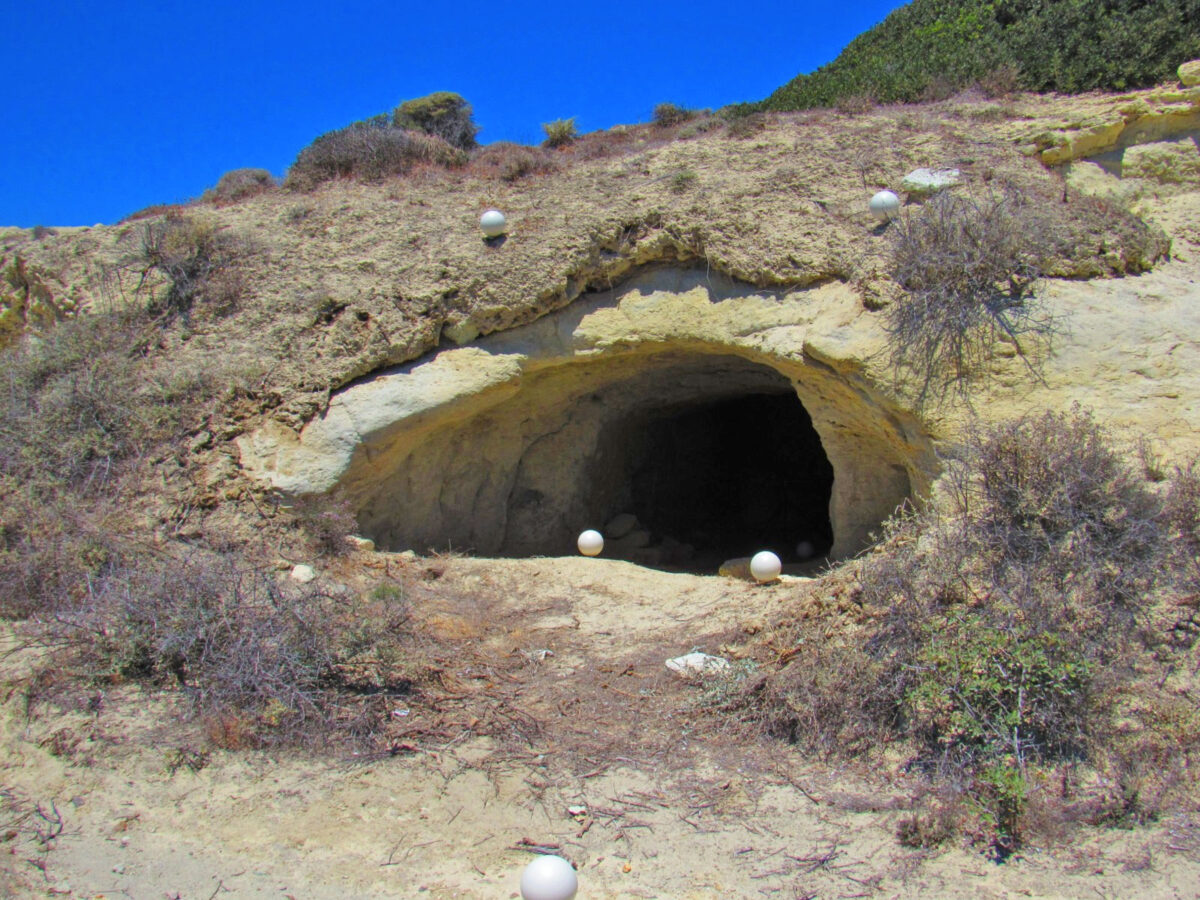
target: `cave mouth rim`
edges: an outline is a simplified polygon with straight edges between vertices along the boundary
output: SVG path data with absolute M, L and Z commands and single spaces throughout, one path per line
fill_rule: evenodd
M 870 535 L 900 501 L 913 495 L 909 476 L 872 478 L 876 470 L 895 468 L 902 476 L 911 468 L 904 458 L 889 450 L 885 421 L 866 417 L 862 431 L 865 453 L 847 453 L 845 430 L 819 381 L 806 387 L 806 367 L 728 343 L 656 343 L 614 348 L 616 352 L 567 359 L 549 359 L 525 370 L 490 402 L 470 401 L 481 392 L 458 395 L 454 408 L 440 404 L 396 418 L 391 446 L 377 444 L 370 456 L 358 455 L 367 464 L 357 469 L 349 484 L 362 534 L 374 539 L 381 549 L 427 553 L 466 552 L 478 557 L 512 559 L 576 554 L 575 539 L 586 526 L 606 529 L 607 517 L 589 512 L 594 504 L 579 512 L 583 491 L 559 481 L 576 508 L 571 521 L 561 521 L 564 504 L 543 496 L 543 506 L 558 518 L 538 525 L 530 540 L 513 541 L 509 502 L 523 484 L 508 483 L 498 511 L 486 502 L 462 501 L 462 490 L 475 491 L 475 475 L 466 470 L 477 463 L 455 461 L 454 455 L 488 455 L 483 465 L 507 467 L 507 476 L 528 463 L 532 446 L 559 425 L 569 411 L 601 399 L 597 394 L 624 392 L 635 397 L 621 407 L 621 415 L 665 419 L 755 395 L 772 397 L 807 416 L 823 463 L 852 479 L 861 470 L 880 489 L 865 494 L 865 502 L 852 492 L 850 480 L 821 498 L 821 517 L 828 531 L 815 556 L 842 561 L 870 544 Z M 530 430 L 520 433 L 495 428 L 496 419 L 527 416 L 535 419 Z M 440 508 L 439 485 L 464 478 L 470 486 L 452 488 L 459 495 Z M 714 555 L 713 566 L 684 566 L 700 575 L 718 565 L 715 555 L 734 557 L 735 547 Z M 570 455 L 590 455 L 591 445 L 579 441 L 569 447 Z M 481 431 L 472 424 L 480 419 L 491 420 Z M 662 394 L 661 384 L 683 382 Z M 512 443 L 498 453 L 499 440 Z M 430 461 L 422 465 L 414 461 L 425 455 Z M 458 523 L 472 519 L 483 527 Z

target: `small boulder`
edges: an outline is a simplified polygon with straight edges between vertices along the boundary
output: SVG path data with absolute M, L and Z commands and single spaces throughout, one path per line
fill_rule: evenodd
M 730 664 L 727 659 L 710 655 L 697 651 L 667 660 L 665 664 L 669 670 L 684 677 L 720 673 L 729 669 Z
M 373 540 L 356 535 L 351 535 L 347 537 L 347 541 L 353 549 L 366 552 L 374 552 L 376 548 L 376 544 Z
M 901 189 L 910 194 L 920 196 L 933 194 L 944 189 L 958 184 L 961 180 L 960 169 L 940 169 L 918 168 L 904 177 L 901 182 Z
M 743 557 L 728 560 L 721 564 L 718 571 L 719 575 L 726 577 L 736 578 L 749 581 L 755 581 L 750 569 L 751 557 Z
M 293 567 L 290 573 L 290 577 L 295 581 L 301 584 L 306 584 L 312 582 L 317 577 L 315 569 L 311 566 L 306 564 L 300 564 Z
M 1178 71 L 1179 79 L 1183 86 L 1190 87 L 1200 85 L 1200 60 L 1195 60 L 1186 62 L 1179 66 Z
M 637 517 L 630 513 L 621 513 L 612 518 L 605 527 L 604 532 L 610 539 L 617 540 L 625 537 L 639 525 Z
M 652 543 L 652 534 L 644 529 L 637 529 L 629 532 L 619 539 L 614 539 L 609 542 L 611 548 L 614 552 L 645 548 Z
M 1141 177 L 1165 184 L 1185 184 L 1200 185 L 1200 150 L 1192 140 L 1147 143 L 1125 149 L 1122 162 L 1122 178 Z

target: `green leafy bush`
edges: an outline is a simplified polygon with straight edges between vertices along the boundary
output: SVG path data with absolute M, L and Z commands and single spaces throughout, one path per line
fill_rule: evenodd
M 837 620 L 805 619 L 795 627 L 784 667 L 764 673 L 725 708 L 811 750 L 830 757 L 863 753 L 898 740 L 908 741 L 915 768 L 964 795 L 1001 855 L 1019 844 L 1028 802 L 1045 771 L 1082 762 L 1110 770 L 1122 788 L 1114 802 L 1124 810 L 1139 796 L 1142 812 L 1166 790 L 1155 786 L 1168 773 L 1185 768 L 1194 740 L 1182 738 L 1197 715 L 1194 702 L 1180 710 L 1177 693 L 1138 681 L 1147 655 L 1164 641 L 1158 596 L 1187 594 L 1196 567 L 1180 572 L 1165 563 L 1191 554 L 1200 520 L 1200 478 L 1182 477 L 1161 495 L 1089 414 L 1077 408 L 976 428 L 947 468 L 934 499 L 921 511 L 908 510 L 891 519 L 881 545 L 857 566 L 856 596 L 865 616 L 858 627 Z M 1126 741 L 1115 721 L 1133 716 L 1137 741 Z M 926 840 L 919 815 L 909 822 L 907 840 Z M 1195 634 L 1179 652 L 1190 654 Z
M 479 130 L 472 120 L 472 108 L 461 95 L 451 92 L 436 92 L 426 96 L 406 101 L 400 104 L 392 113 L 392 124 L 399 128 L 423 133 L 440 138 L 452 147 L 462 150 L 470 150 L 476 146 L 476 136 Z
M 1096 89 L 1126 90 L 1172 79 L 1177 65 L 1200 56 L 1200 4 L 1193 0 L 1111 0 L 1099 4 L 1085 0 L 999 0 L 915 0 L 891 13 L 883 22 L 854 39 L 835 60 L 812 73 L 799 75 L 759 104 L 765 110 L 791 110 L 835 106 L 841 98 L 866 95 L 881 103 L 910 102 L 983 82 L 988 89 L 1004 93 L 1013 89 L 1073 93 Z
M 545 145 L 551 148 L 557 148 L 565 146 L 573 142 L 578 136 L 574 117 L 552 121 L 541 125 L 546 136 Z

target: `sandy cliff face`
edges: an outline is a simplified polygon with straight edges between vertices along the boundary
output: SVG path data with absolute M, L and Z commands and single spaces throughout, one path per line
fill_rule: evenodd
M 733 133 L 717 128 L 685 140 L 656 144 L 652 128 L 585 143 L 565 155 L 561 171 L 508 184 L 468 172 L 427 171 L 378 185 L 330 184 L 308 195 L 276 191 L 224 209 L 198 206 L 186 214 L 208 218 L 239 242 L 245 293 L 238 307 L 220 314 L 202 309 L 164 336 L 163 354 L 175 365 L 218 366 L 254 386 L 248 398 L 221 408 L 188 458 L 191 492 L 228 497 L 274 488 L 292 494 L 341 490 L 350 498 L 364 531 L 388 547 L 472 546 L 492 553 L 560 552 L 564 534 L 630 508 L 629 482 L 662 447 L 626 439 L 620 452 L 604 443 L 621 422 L 668 423 L 723 398 L 789 393 L 811 423 L 833 475 L 825 527 L 833 554 L 855 553 L 897 503 L 924 490 L 937 473 L 938 446 L 955 438 L 977 413 L 990 419 L 1080 401 L 1105 421 L 1166 441 L 1170 453 L 1191 450 L 1197 425 L 1196 294 L 1199 87 L 1078 98 L 1018 98 L 1004 105 L 965 97 L 932 106 L 888 108 L 857 117 L 821 112 L 779 117 Z M 1048 210 L 1051 275 L 1040 293 L 1065 328 L 1044 356 L 1041 380 L 1004 344 L 971 384 L 975 410 L 953 405 L 917 410 L 912 391 L 889 367 L 878 309 L 895 289 L 887 280 L 888 234 L 867 215 L 866 199 L 918 167 L 959 169 L 962 191 L 987 192 L 1002 182 L 1016 184 Z M 103 307 L 163 289 L 137 260 L 145 223 L 49 234 L 4 233 L 4 252 L 52 273 L 73 305 Z M 1136 277 L 1166 245 L 1132 237 L 1120 221 L 1096 212 L 1097 195 L 1130 205 L 1171 238 L 1173 258 Z M 504 241 L 484 242 L 475 223 L 488 206 L 505 210 L 511 226 Z

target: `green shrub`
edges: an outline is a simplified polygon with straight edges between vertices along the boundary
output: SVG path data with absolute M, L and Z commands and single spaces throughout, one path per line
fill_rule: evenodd
M 670 188 L 675 193 L 685 193 L 694 187 L 698 182 L 698 176 L 694 171 L 685 169 L 677 172 L 672 175 L 670 179 Z
M 927 97 L 942 97 L 980 81 L 988 91 L 1007 93 L 1014 89 L 1073 93 L 1096 89 L 1125 90 L 1171 80 L 1180 62 L 1200 57 L 1200 8 L 1194 0 L 1111 0 L 1102 4 L 1079 0 L 1006 0 L 1002 2 L 917 0 L 892 12 L 883 22 L 855 38 L 834 61 L 779 88 L 759 105 L 765 109 L 781 111 L 834 106 L 843 98 L 868 94 L 880 103 L 911 102 Z
M 51 284 L 56 282 L 61 285 L 61 279 L 54 273 L 42 267 L 29 265 L 19 254 L 5 267 L 6 259 L 0 257 L 0 266 L 4 266 L 0 276 L 0 350 L 20 339 L 28 329 L 44 330 L 77 313 L 76 305 L 68 299 L 55 297 Z
M 397 106 L 392 115 L 392 124 L 401 129 L 420 132 L 440 138 L 452 147 L 462 150 L 470 150 L 476 146 L 476 136 L 479 130 L 472 120 L 472 108 L 462 96 L 452 92 L 436 92 L 426 96 L 406 101 Z
M 226 206 L 268 191 L 275 186 L 275 180 L 269 171 L 259 168 L 242 168 L 226 172 L 214 187 L 205 192 L 202 199 L 213 203 L 217 206 Z
M 653 108 L 653 124 L 662 127 L 670 127 L 682 124 L 694 118 L 698 115 L 696 111 L 688 109 L 672 103 L 660 103 Z
M 1043 771 L 1082 762 L 1138 775 L 1140 796 L 1148 799 L 1155 776 L 1185 766 L 1183 734 L 1197 712 L 1178 718 L 1176 693 L 1144 685 L 1133 704 L 1122 698 L 1138 680 L 1146 652 L 1162 639 L 1151 634 L 1159 592 L 1187 590 L 1166 561 L 1190 553 L 1200 491 L 1191 480 L 1181 483 L 1174 503 L 1165 503 L 1091 416 L 1077 407 L 1066 413 L 1048 413 L 972 430 L 963 449 L 948 464 L 934 499 L 922 511 L 906 510 L 889 521 L 881 546 L 856 566 L 856 597 L 864 614 L 858 627 L 837 619 L 805 618 L 793 628 L 785 666 L 762 675 L 724 709 L 825 756 L 850 756 L 904 739 L 911 749 L 913 767 L 966 796 L 1001 855 L 1020 843 L 1027 803 Z M 1137 740 L 1128 743 L 1114 723 L 1129 715 L 1139 717 Z M 907 825 L 908 840 L 925 840 L 919 816 Z
M 545 145 L 551 148 L 560 148 L 573 142 L 578 136 L 574 117 L 566 119 L 560 119 L 541 125 L 546 136 Z

